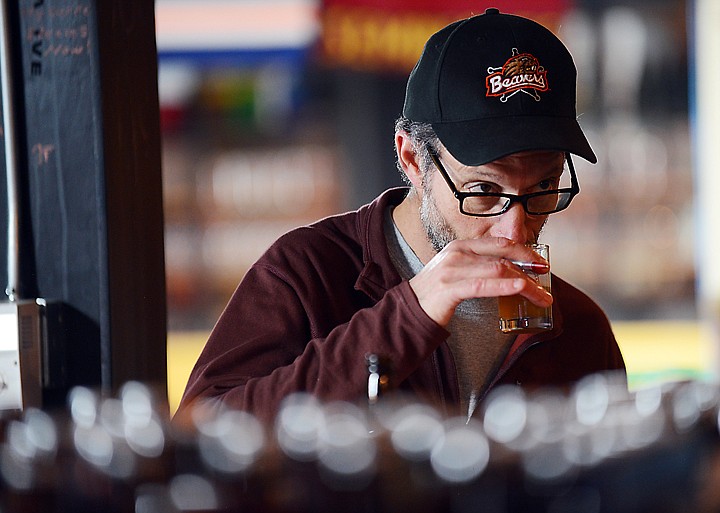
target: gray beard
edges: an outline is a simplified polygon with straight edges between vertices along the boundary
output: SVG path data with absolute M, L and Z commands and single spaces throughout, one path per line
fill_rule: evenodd
M 429 241 L 436 252 L 440 252 L 445 246 L 457 238 L 456 234 L 439 211 L 431 195 L 426 191 L 423 195 L 421 203 L 420 214 L 421 221 L 426 233 L 427 240 Z

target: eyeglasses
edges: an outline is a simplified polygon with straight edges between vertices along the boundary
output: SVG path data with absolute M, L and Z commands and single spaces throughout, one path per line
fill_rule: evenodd
M 571 187 L 537 192 L 521 195 L 517 195 L 501 193 L 466 192 L 458 191 L 433 148 L 427 147 L 428 154 L 459 202 L 461 213 L 469 216 L 482 217 L 498 216 L 506 212 L 515 203 L 521 203 L 527 215 L 545 215 L 558 212 L 567 208 L 573 199 L 580 191 L 570 153 L 564 153 L 570 171 Z

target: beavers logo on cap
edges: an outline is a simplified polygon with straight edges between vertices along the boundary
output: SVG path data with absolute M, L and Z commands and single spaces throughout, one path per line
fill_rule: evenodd
M 517 48 L 512 48 L 512 58 L 507 60 L 503 66 L 498 68 L 491 67 L 487 68 L 488 75 L 486 79 L 487 97 L 500 97 L 501 102 L 505 102 L 516 93 L 522 92 L 531 96 L 537 101 L 541 99 L 538 91 L 545 91 L 549 90 L 545 70 L 539 63 L 538 59 L 527 53 L 519 54 Z

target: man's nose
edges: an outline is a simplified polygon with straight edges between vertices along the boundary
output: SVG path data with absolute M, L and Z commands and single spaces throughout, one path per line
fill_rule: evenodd
M 521 203 L 515 203 L 504 213 L 497 217 L 497 222 L 493 225 L 492 235 L 496 237 L 503 237 L 523 244 L 527 242 L 528 231 L 526 225 L 528 216 Z

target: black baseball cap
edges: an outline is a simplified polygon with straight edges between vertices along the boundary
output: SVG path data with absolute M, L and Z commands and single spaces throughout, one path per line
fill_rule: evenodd
M 531 150 L 555 150 L 573 153 L 595 164 L 597 159 L 577 121 L 576 108 L 576 69 L 569 51 L 552 32 L 534 21 L 514 15 L 502 14 L 496 9 L 488 9 L 485 13 L 452 23 L 430 37 L 408 80 L 403 115 L 413 121 L 430 123 L 443 144 L 456 159 L 466 165 L 481 165 L 517 152 Z

